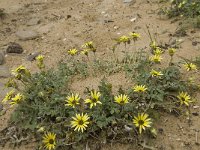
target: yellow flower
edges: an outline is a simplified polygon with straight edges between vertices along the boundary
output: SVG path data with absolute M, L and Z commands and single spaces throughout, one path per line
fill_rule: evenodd
M 114 97 L 115 102 L 121 105 L 123 105 L 127 103 L 129 103 L 129 97 L 128 96 L 124 94 L 123 96 L 122 94 Z
M 135 124 L 135 126 L 139 128 L 139 133 L 141 134 L 143 129 L 144 130 L 146 129 L 144 128 L 151 127 L 151 123 L 152 123 L 150 118 L 148 118 L 148 114 L 142 113 L 140 115 L 139 113 L 137 117 L 135 116 L 134 115 L 133 124 Z
M 139 33 L 131 32 L 129 33 L 131 34 L 129 34 L 134 41 L 139 40 L 137 39 L 141 37 Z
M 150 73 L 152 77 L 158 77 L 164 75 L 162 73 L 153 69 L 152 69 Z
M 24 73 L 26 70 L 27 69 L 23 66 L 21 65 L 14 70 L 13 71 L 13 72 L 20 73 Z
M 41 63 L 44 59 L 44 56 L 42 55 L 38 55 L 36 58 L 37 61 L 41 61 Z
M 173 48 L 169 48 L 168 51 L 169 55 L 172 56 L 173 56 L 176 51 L 177 50 Z
M 145 92 L 147 89 L 145 85 L 137 85 L 133 87 L 134 92 Z
M 159 55 L 163 53 L 162 49 L 160 47 L 156 47 L 154 51 L 155 56 L 156 55 Z
M 102 104 L 100 101 L 100 97 L 101 95 L 99 91 L 98 93 L 95 89 L 94 91 L 91 91 L 91 98 L 90 99 L 86 99 L 85 102 L 86 103 L 90 103 L 90 109 L 94 106 L 96 106 L 98 104 Z
M 130 43 L 130 38 L 127 36 L 122 36 L 118 39 L 119 43 Z
M 74 131 L 78 130 L 79 132 L 81 129 L 82 132 L 87 129 L 85 128 L 88 127 L 89 121 L 89 116 L 86 114 L 82 114 L 84 113 L 80 114 L 76 114 L 76 117 L 72 117 L 73 121 L 71 121 L 71 124 L 72 128 L 75 128 Z
M 80 99 L 79 94 L 75 94 L 75 96 L 72 92 L 71 96 L 69 96 L 68 95 L 67 100 L 64 100 L 68 103 L 64 105 L 66 106 L 70 106 L 74 108 L 75 108 L 75 106 L 80 104 L 79 101 Z
M 78 52 L 78 50 L 76 49 L 70 49 L 69 51 L 68 49 L 68 54 L 72 56 L 76 55 Z
M 186 63 L 183 65 L 187 71 L 197 70 L 197 66 L 195 64 L 191 63 Z
M 159 55 L 154 55 L 150 57 L 150 61 L 157 63 L 160 63 L 162 59 L 163 58 Z
M 16 91 L 12 90 L 9 92 L 8 92 L 2 101 L 4 103 L 10 100 L 14 97 L 14 92 Z
M 14 75 L 16 79 L 20 80 L 22 76 L 30 77 L 30 75 L 31 75 L 29 70 L 28 70 L 23 66 L 21 65 L 14 70 L 12 70 L 12 75 Z
M 187 94 L 187 92 L 181 92 L 181 94 L 180 92 L 178 96 L 177 96 L 180 101 L 181 105 L 184 104 L 187 106 L 189 106 L 189 103 L 192 102 L 191 99 L 190 95 Z
M 43 142 L 45 146 L 44 145 L 45 149 L 50 150 L 51 150 L 55 149 L 56 143 L 55 138 L 56 140 L 56 134 L 48 132 L 43 136 Z
M 89 49 L 85 49 L 81 51 L 81 54 L 88 56 L 88 54 L 90 50 Z
M 92 51 L 95 53 L 96 51 L 96 47 L 95 49 L 94 45 L 92 41 L 88 41 L 90 42 L 86 42 L 83 46 L 82 44 L 82 48 L 91 50 Z
M 12 98 L 10 104 L 10 105 L 14 106 L 12 105 L 18 104 L 23 100 L 24 96 L 22 94 L 18 93 L 19 94 L 15 95 L 16 96 Z
M 93 48 L 94 46 L 92 41 L 88 41 L 90 42 L 86 42 L 83 46 L 82 44 L 82 48 Z

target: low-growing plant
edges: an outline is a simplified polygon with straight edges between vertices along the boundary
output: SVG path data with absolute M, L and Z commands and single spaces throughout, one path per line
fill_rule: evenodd
M 32 135 L 39 143 L 38 149 L 44 148 L 49 150 L 56 149 L 83 149 L 88 143 L 98 145 L 103 143 L 120 141 L 123 142 L 138 142 L 146 136 L 150 136 L 156 137 L 157 133 L 153 126 L 157 118 L 154 116 L 164 109 L 169 112 L 175 111 L 178 112 L 189 109 L 192 102 L 194 102 L 192 96 L 197 89 L 195 84 L 191 84 L 191 82 L 184 78 L 179 63 L 173 60 L 176 50 L 172 48 L 167 49 L 170 57 L 167 67 L 161 65 L 163 57 L 161 56 L 167 51 L 157 45 L 155 41 L 151 41 L 149 49 L 151 56 L 143 49 L 139 50 L 132 55 L 126 49 L 122 61 L 115 57 L 109 61 L 99 59 L 96 55 L 96 49 L 93 42 L 88 42 L 83 45 L 81 52 L 74 48 L 69 50 L 70 61 L 66 62 L 62 61 L 57 69 L 47 69 L 45 65 L 44 57 L 41 55 L 36 58 L 37 65 L 40 70 L 38 73 L 32 74 L 23 65 L 13 71 L 13 76 L 5 86 L 15 88 L 15 91 L 9 92 L 3 100 L 13 106 L 17 105 L 10 119 L 11 126 L 15 125 L 19 130 L 21 135 Z M 71 90 L 70 86 L 73 81 L 74 77 L 80 76 L 86 78 L 89 76 L 97 76 L 105 73 L 109 74 L 117 72 L 125 72 L 128 78 L 133 82 L 132 87 L 128 86 L 119 88 L 117 93 L 113 93 L 113 85 L 108 82 L 106 78 L 102 79 L 97 89 L 91 89 L 85 86 L 85 93 L 82 95 Z M 123 36 L 116 40 L 116 44 L 114 47 L 113 53 L 118 50 L 118 45 L 123 44 L 127 49 L 127 44 L 135 43 L 141 36 L 137 33 L 133 32 L 128 36 Z M 184 60 L 183 66 L 186 72 L 193 74 L 197 71 L 197 67 L 194 62 Z M 82 55 L 87 58 L 87 61 L 82 61 L 77 59 L 78 55 Z M 92 51 L 94 61 L 89 56 Z
M 181 19 L 185 21 L 185 25 L 189 23 L 191 25 L 193 25 L 193 27 L 197 27 L 198 29 L 200 22 L 199 23 L 200 7 L 200 1 L 198 0 L 173 0 L 169 2 L 171 3 L 170 7 L 164 7 L 160 12 L 160 13 L 164 13 L 171 18 L 174 17 L 180 16 L 180 17 L 185 19 Z

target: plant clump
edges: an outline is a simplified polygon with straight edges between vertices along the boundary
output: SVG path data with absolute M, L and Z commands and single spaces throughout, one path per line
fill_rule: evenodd
M 176 17 L 184 18 L 185 19 L 181 19 L 186 21 L 185 23 L 189 22 L 191 24 L 195 27 L 199 28 L 200 26 L 200 16 L 199 18 L 200 12 L 200 1 L 198 0 L 171 0 L 170 2 L 170 6 L 168 7 L 162 8 L 160 12 L 161 14 L 161 12 L 167 15 L 169 18 Z
M 120 140 L 123 142 L 128 142 L 139 141 L 146 136 L 152 135 L 156 137 L 156 129 L 154 126 L 158 120 L 155 116 L 159 115 L 160 112 L 164 110 L 168 112 L 189 112 L 190 107 L 194 101 L 195 92 L 198 90 L 198 86 L 185 79 L 183 74 L 187 73 L 194 79 L 198 69 L 194 62 L 186 60 L 182 62 L 175 62 L 173 58 L 176 52 L 175 48 L 168 48 L 168 55 L 170 56 L 169 63 L 166 67 L 162 66 L 165 50 L 157 46 L 155 42 L 151 42 L 148 50 L 152 51 L 152 56 L 141 50 L 132 55 L 127 52 L 124 55 L 124 59 L 120 60 L 115 56 L 107 61 L 98 58 L 95 54 L 97 49 L 92 41 L 84 43 L 80 50 L 74 48 L 67 51 L 70 61 L 65 62 L 61 62 L 57 69 L 47 69 L 45 66 L 45 60 L 43 55 L 39 55 L 35 60 L 39 69 L 37 73 L 33 74 L 24 66 L 20 66 L 13 71 L 13 76 L 5 86 L 12 87 L 16 90 L 10 91 L 2 101 L 16 107 L 9 122 L 19 127 L 21 136 L 25 131 L 28 135 L 32 135 L 38 141 L 38 148 L 43 148 L 48 150 L 59 149 L 83 149 L 85 143 L 92 143 L 91 138 L 95 140 L 97 144 L 102 144 L 102 141 L 113 142 Z M 99 84 L 98 88 L 92 89 L 85 87 L 85 94 L 80 94 L 69 88 L 75 76 L 86 78 L 89 76 L 95 76 L 99 74 L 113 74 L 120 71 L 126 73 L 127 77 L 132 82 L 132 86 L 123 87 L 119 88 L 117 93 L 113 93 L 113 86 L 104 77 Z M 116 41 L 113 52 L 117 51 L 118 45 L 123 44 L 127 49 L 127 44 L 135 43 L 142 37 L 137 33 L 133 32 L 128 36 L 121 36 Z M 77 60 L 78 54 L 88 59 L 84 61 Z M 92 51 L 94 60 L 89 59 Z

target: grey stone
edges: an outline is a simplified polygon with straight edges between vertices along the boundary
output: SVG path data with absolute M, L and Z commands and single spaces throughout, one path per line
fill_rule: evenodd
M 124 3 L 130 3 L 134 0 L 123 0 Z
M 18 31 L 17 30 L 16 35 L 20 40 L 25 40 L 23 41 L 28 40 L 32 40 L 39 37 L 39 34 L 36 32 L 31 30 L 27 30 L 25 31 Z
M 28 27 L 29 26 L 31 26 L 36 25 L 40 23 L 40 19 L 38 18 L 33 18 L 31 19 L 27 22 Z
M 10 71 L 9 71 L 8 67 L 4 66 L 0 66 L 0 78 L 7 78 L 11 76 Z
M 13 42 L 10 42 L 8 45 L 8 46 L 6 50 L 7 53 L 16 53 L 20 54 L 23 53 L 24 50 L 23 50 L 22 46 L 17 43 Z
M 136 0 L 123 0 L 124 3 L 130 5 L 132 5 L 136 3 Z
M 35 60 L 36 57 L 42 53 L 40 52 L 36 52 L 31 54 L 27 57 L 28 62 L 29 61 L 31 61 Z
M 2 65 L 5 61 L 4 55 L 1 51 L 0 53 L 0 65 Z

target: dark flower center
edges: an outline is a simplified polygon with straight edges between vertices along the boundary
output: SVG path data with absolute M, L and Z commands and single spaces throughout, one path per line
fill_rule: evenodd
M 144 123 L 144 121 L 143 120 L 139 120 L 138 123 L 139 125 L 143 125 Z
M 185 98 L 183 97 L 181 97 L 181 101 L 185 101 Z
M 93 103 L 95 103 L 99 100 L 95 99 L 97 98 L 93 98 L 91 99 Z
M 125 102 L 126 101 L 122 100 L 121 99 L 120 104 L 124 104 Z
M 79 120 L 78 124 L 81 125 L 85 124 L 84 123 L 82 119 L 80 120 Z
M 76 101 L 75 98 L 72 102 L 73 105 L 76 105 Z
M 54 144 L 54 140 L 53 139 L 49 139 L 49 144 Z

